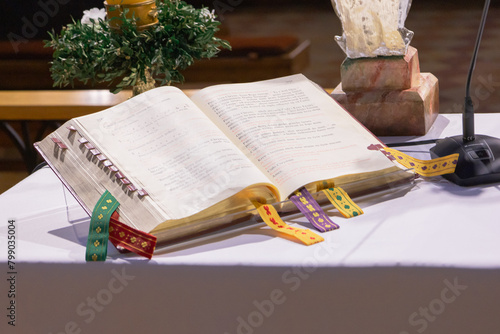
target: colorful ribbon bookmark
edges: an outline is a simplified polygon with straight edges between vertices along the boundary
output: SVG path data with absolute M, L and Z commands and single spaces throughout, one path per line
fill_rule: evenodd
M 111 216 L 109 228 L 109 239 L 115 247 L 122 247 L 129 251 L 133 252 L 146 258 L 151 259 L 156 248 L 157 238 L 152 235 L 132 228 L 120 222 Z
M 275 208 L 271 205 L 265 205 L 258 203 L 254 203 L 257 209 L 259 214 L 267 225 L 279 232 L 289 235 L 298 239 L 307 245 L 311 245 L 319 242 L 324 241 L 324 238 L 311 231 L 307 229 L 291 227 L 291 226 L 286 224 L 280 217 Z
M 377 144 L 379 145 L 370 145 L 367 149 L 374 150 L 378 150 L 385 154 L 389 158 L 398 162 L 405 167 L 410 169 L 414 169 L 416 173 L 425 177 L 429 177 L 442 175 L 452 173 L 455 171 L 459 155 L 458 153 L 430 160 L 422 160 L 414 158 L 397 150 Z
M 86 261 L 106 261 L 109 233 L 109 223 L 111 216 L 119 205 L 118 201 L 106 190 L 97 203 L 92 213 L 86 251 Z
M 452 173 L 454 172 L 456 167 L 459 155 L 458 153 L 434 159 L 428 160 L 422 160 L 414 158 L 403 153 L 397 150 L 386 147 L 384 150 L 389 153 L 390 153 L 393 158 L 401 164 L 407 168 L 411 168 L 415 169 L 415 172 L 425 177 L 429 177 Z
M 290 199 L 304 215 L 313 226 L 318 230 L 322 232 L 326 232 L 332 230 L 338 229 L 339 225 L 333 222 L 327 214 L 322 210 L 320 206 L 317 202 L 312 196 L 305 188 L 301 188 L 299 191 L 295 192 L 295 195 L 291 196 Z
M 335 188 L 330 188 L 322 190 L 330 201 L 345 218 L 350 218 L 358 216 L 363 214 L 363 210 L 357 205 L 352 200 L 349 196 L 342 188 L 338 187 L 333 187 Z
M 106 261 L 108 240 L 117 248 L 121 247 L 144 257 L 151 259 L 156 248 L 157 238 L 150 234 L 132 228 L 118 221 L 119 217 L 118 213 L 116 209 L 120 204 L 107 190 L 101 197 L 96 205 L 92 214 L 86 252 L 86 261 Z

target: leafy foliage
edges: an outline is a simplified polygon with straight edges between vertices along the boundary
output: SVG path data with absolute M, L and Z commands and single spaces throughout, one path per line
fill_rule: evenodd
M 207 8 L 197 9 L 183 1 L 175 0 L 156 0 L 159 24 L 142 31 L 138 30 L 132 18 L 126 18 L 126 11 L 117 19 L 122 21 L 119 32 L 110 27 L 108 20 L 91 19 L 91 24 L 83 24 L 79 21 L 74 21 L 63 28 L 60 34 L 50 33 L 51 40 L 45 41 L 45 47 L 50 47 L 54 49 L 51 73 L 55 86 L 61 87 L 71 85 L 77 80 L 86 84 L 109 83 L 111 93 L 116 93 L 141 81 L 146 81 L 146 71 L 150 71 L 160 85 L 183 81 L 182 71 L 198 59 L 215 57 L 221 48 L 230 48 L 229 42 L 214 36 L 220 24 Z

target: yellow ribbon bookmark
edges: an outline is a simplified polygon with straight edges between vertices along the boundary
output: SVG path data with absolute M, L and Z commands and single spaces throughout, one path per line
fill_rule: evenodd
M 427 177 L 437 176 L 452 173 L 454 173 L 458 160 L 459 155 L 458 153 L 430 160 L 422 160 L 414 158 L 397 150 L 378 144 L 373 144 L 367 147 L 370 150 L 380 151 L 390 159 L 398 162 L 405 167 L 410 169 L 414 169 L 416 173 L 422 176 Z
M 320 242 L 324 241 L 324 238 L 311 231 L 307 229 L 291 227 L 291 226 L 286 224 L 280 217 L 278 213 L 274 207 L 271 205 L 256 203 L 255 204 L 259 214 L 265 223 L 272 228 L 277 231 L 289 235 L 298 239 L 307 245 L 311 245 Z
M 358 216 L 363 214 L 363 210 L 356 204 L 354 202 L 349 196 L 342 188 L 338 187 L 333 187 L 335 188 L 330 188 L 322 190 L 330 201 L 345 218 L 350 218 Z
M 429 177 L 441 175 L 451 173 L 453 173 L 455 170 L 459 155 L 458 153 L 434 159 L 428 160 L 422 160 L 414 158 L 399 151 L 388 147 L 384 147 L 383 150 L 389 153 L 391 157 L 401 164 L 407 168 L 413 168 L 415 172 L 425 177 Z

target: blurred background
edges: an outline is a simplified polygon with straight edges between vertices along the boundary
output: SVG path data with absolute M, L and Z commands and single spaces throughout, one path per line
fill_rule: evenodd
M 186 83 L 177 85 L 183 88 L 199 88 L 216 83 L 260 80 L 300 72 L 325 88 L 334 88 L 340 81 L 340 66 L 345 56 L 334 40 L 334 36 L 342 34 L 341 25 L 329 0 L 276 0 L 272 1 L 256 0 L 192 0 L 187 2 L 197 7 L 204 6 L 214 10 L 222 24 L 219 36 L 227 39 L 233 46 L 233 51 L 221 53 L 216 59 L 200 61 L 185 72 Z M 414 0 L 405 26 L 415 33 L 411 45 L 418 49 L 421 72 L 432 72 L 439 80 L 441 113 L 462 112 L 466 79 L 484 1 Z M 53 89 L 48 64 L 51 58 L 51 50 L 43 47 L 43 40 L 48 38 L 47 31 L 54 29 L 58 31 L 73 18 L 80 19 L 84 10 L 94 7 L 103 7 L 102 0 L 8 0 L 0 2 L 0 90 L 38 90 Z M 500 112 L 500 0 L 493 0 L 491 6 L 479 54 L 471 91 L 477 112 Z M 26 176 L 21 158 L 5 134 L 0 133 L 0 193 Z M 77 86 L 84 89 L 93 87 Z

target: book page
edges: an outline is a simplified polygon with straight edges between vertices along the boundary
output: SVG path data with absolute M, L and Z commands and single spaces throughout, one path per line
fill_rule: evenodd
M 135 185 L 145 189 L 169 219 L 180 219 L 201 211 L 253 184 L 270 182 L 204 114 L 179 89 L 172 87 L 162 87 L 139 95 L 119 105 L 98 113 L 78 118 L 78 124 L 87 131 L 88 139 Z
M 282 78 L 247 84 L 218 85 L 204 89 L 190 97 L 224 132 L 274 183 L 285 197 L 305 184 L 350 174 L 376 171 L 395 166 L 379 152 L 366 149 L 371 144 L 380 144 L 376 138 L 322 90 L 301 74 Z

